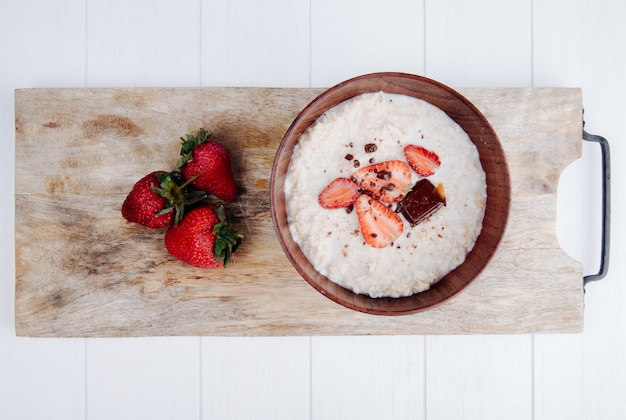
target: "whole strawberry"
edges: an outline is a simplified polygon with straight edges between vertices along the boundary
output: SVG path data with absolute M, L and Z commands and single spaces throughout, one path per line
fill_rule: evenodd
M 211 140 L 212 133 L 204 129 L 200 129 L 196 135 L 187 134 L 186 138 L 181 138 L 182 143 L 178 167 L 185 178 L 189 180 L 194 177 L 192 184 L 200 189 L 211 193 L 220 199 L 226 201 L 235 201 L 237 194 L 237 188 L 233 174 L 230 155 L 227 149 L 219 142 Z
M 227 267 L 231 260 L 231 256 L 241 244 L 243 235 L 233 230 L 232 224 L 239 222 L 235 219 L 227 216 L 223 206 L 212 204 L 195 208 L 189 211 L 178 225 L 169 227 L 165 234 L 165 246 L 169 253 L 174 257 L 190 265 L 201 268 Z
M 179 172 L 154 171 L 145 176 L 135 183 L 122 205 L 121 211 L 124 218 L 128 221 L 152 228 L 162 228 L 173 223 L 178 223 L 183 216 L 185 206 L 200 201 L 207 195 L 199 191 L 194 191 L 188 188 L 188 184 Z

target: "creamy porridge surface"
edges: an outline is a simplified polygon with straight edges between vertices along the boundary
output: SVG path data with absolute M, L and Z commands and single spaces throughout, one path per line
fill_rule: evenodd
M 286 210 L 291 235 L 317 271 L 334 282 L 354 292 L 375 297 L 403 297 L 425 290 L 463 262 L 472 248 L 481 230 L 486 200 L 486 180 L 476 148 L 464 131 L 440 109 L 422 100 L 402 95 L 378 92 L 359 95 L 326 112 L 302 135 L 294 149 L 285 181 Z M 344 209 L 323 209 L 317 201 L 318 194 L 337 177 L 350 178 L 356 159 L 362 166 L 390 160 L 404 160 L 403 149 L 407 144 L 417 144 L 438 153 L 441 164 L 437 171 L 428 178 L 434 185 L 444 184 L 446 205 L 413 228 L 404 220 L 404 232 L 392 245 L 385 248 L 373 248 L 365 243 L 360 233 L 357 215 Z M 374 152 L 366 151 L 365 145 L 374 143 L 377 147 Z M 421 178 L 412 170 L 412 184 Z M 353 155 L 351 160 L 346 159 L 346 155 Z

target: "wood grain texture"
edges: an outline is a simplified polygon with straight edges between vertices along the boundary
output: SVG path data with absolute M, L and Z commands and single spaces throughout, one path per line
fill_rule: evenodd
M 16 91 L 16 333 L 23 336 L 276 335 L 429 334 L 535 332 L 576 332 L 582 330 L 583 302 L 581 265 L 559 250 L 554 231 L 557 179 L 565 166 L 580 156 L 582 106 L 580 89 L 460 89 L 487 117 L 503 144 L 510 171 L 512 190 L 509 220 L 504 238 L 491 263 L 473 284 L 447 303 L 423 313 L 398 317 L 373 316 L 346 309 L 313 290 L 292 268 L 277 241 L 270 216 L 268 191 L 271 167 L 278 144 L 295 116 L 321 89 L 218 88 L 176 89 L 37 89 Z M 148 171 L 173 168 L 179 148 L 179 137 L 206 125 L 232 152 L 242 196 L 231 208 L 245 220 L 241 231 L 247 236 L 231 268 L 205 271 L 188 267 L 169 256 L 162 245 L 162 233 L 126 223 L 119 213 L 121 203 L 134 182 Z

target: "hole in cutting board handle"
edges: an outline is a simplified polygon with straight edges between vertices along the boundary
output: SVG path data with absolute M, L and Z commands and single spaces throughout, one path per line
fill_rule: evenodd
M 583 185 L 583 157 L 570 163 L 562 172 L 558 182 L 556 208 L 556 237 L 560 247 L 570 257 L 584 264 L 583 251 L 584 222 L 583 209 L 583 192 L 581 187 Z
M 565 253 L 583 264 L 583 284 L 602 279 L 607 275 L 608 267 L 610 220 L 610 155 L 608 143 L 603 137 L 591 135 L 583 131 L 583 139 L 582 158 L 570 163 L 562 173 L 559 179 L 557 198 L 556 235 L 559 245 Z M 600 143 L 600 148 L 596 147 L 592 142 Z

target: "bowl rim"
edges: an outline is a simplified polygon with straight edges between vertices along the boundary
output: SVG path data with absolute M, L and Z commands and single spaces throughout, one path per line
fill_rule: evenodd
M 346 80 L 327 89 L 318 95 L 301 110 L 293 121 L 280 142 L 272 168 L 270 182 L 270 207 L 273 224 L 283 251 L 300 276 L 319 292 L 331 300 L 350 309 L 374 315 L 406 315 L 424 311 L 447 301 L 458 294 L 474 281 L 491 260 L 504 234 L 508 220 L 510 204 L 510 180 L 505 154 L 497 134 L 481 111 L 459 92 L 433 79 L 413 74 L 398 72 L 379 72 L 365 74 Z M 324 112 L 345 101 L 363 93 L 372 93 L 380 91 L 403 94 L 427 101 L 441 109 L 464 129 L 478 149 L 481 165 L 487 176 L 487 201 L 481 232 L 464 262 L 426 290 L 406 297 L 382 297 L 376 298 L 352 292 L 318 273 L 302 252 L 291 236 L 287 219 L 283 185 L 293 149 L 301 136 Z M 469 276 L 462 278 L 458 275 L 464 270 L 469 270 Z M 326 101 L 330 101 L 330 106 L 325 106 Z

